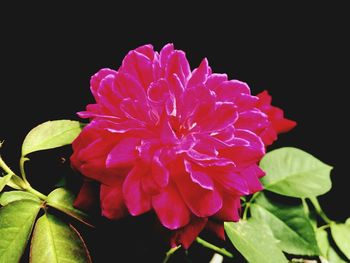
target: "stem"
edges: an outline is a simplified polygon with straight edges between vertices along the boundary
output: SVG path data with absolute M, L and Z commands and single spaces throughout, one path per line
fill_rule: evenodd
M 310 213 L 308 205 L 306 201 L 306 198 L 301 198 L 304 211 L 305 214 L 308 215 L 309 215 L 309 211 Z
M 171 248 L 166 254 L 166 256 L 164 260 L 163 259 L 163 263 L 169 262 L 168 261 L 174 252 L 175 253 L 181 246 L 180 244 L 179 246 Z
M 333 222 L 331 219 L 329 219 L 322 209 L 317 199 L 318 198 L 312 197 L 309 198 L 319 216 L 322 218 L 325 223 L 329 224 Z
M 242 219 L 246 220 L 247 219 L 247 215 L 248 211 L 250 208 L 251 203 L 253 202 L 260 193 L 261 192 L 256 192 L 248 202 L 246 202 L 246 206 L 243 214 Z
M 26 175 L 24 167 L 25 162 L 29 160 L 30 159 L 22 156 L 20 159 L 20 170 L 22 177 L 24 181 L 24 182 L 29 184 L 26 178 Z
M 11 174 L 13 175 L 15 174 L 6 164 L 1 157 L 0 155 L 0 166 L 7 174 Z
M 330 227 L 330 224 L 325 224 L 327 225 L 324 225 L 318 228 L 318 229 L 322 230 L 326 229 Z
M 0 166 L 6 173 L 11 175 L 11 179 L 8 183 L 9 186 L 16 189 L 24 189 L 27 187 L 27 183 L 25 182 L 12 171 L 3 160 L 0 155 Z
M 220 248 L 206 241 L 199 237 L 196 238 L 197 243 L 201 244 L 201 245 L 214 251 L 230 258 L 233 258 L 233 254 L 232 254 L 225 249 L 224 248 Z
M 41 199 L 41 200 L 46 201 L 47 197 L 47 196 L 41 193 L 30 186 L 27 187 L 29 188 L 24 189 L 27 191 L 35 195 Z
M 45 201 L 47 198 L 47 196 L 32 188 L 28 181 L 24 178 L 26 177 L 24 175 L 23 180 L 14 173 L 7 165 L 0 156 L 0 166 L 7 174 L 11 174 L 12 175 L 13 183 L 14 183 L 23 190 L 24 190 L 31 193 L 35 195 L 41 199 Z M 23 165 L 26 160 L 24 157 L 22 162 L 22 157 L 20 162 L 21 164 L 21 170 L 23 169 Z M 22 175 L 23 177 L 23 172 Z

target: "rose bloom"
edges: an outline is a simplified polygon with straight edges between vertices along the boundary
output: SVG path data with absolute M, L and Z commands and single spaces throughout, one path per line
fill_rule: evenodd
M 238 221 L 240 217 L 240 197 L 263 190 L 259 178 L 265 174 L 257 165 L 265 153 L 265 146 L 271 144 L 277 137 L 277 133 L 286 131 L 295 126 L 294 122 L 284 119 L 282 110 L 270 105 L 270 96 L 265 92 L 257 96 L 252 96 L 247 84 L 237 80 L 229 80 L 226 74 L 213 73 L 205 58 L 198 67 L 192 71 L 183 51 L 175 50 L 172 44 L 167 44 L 159 53 L 154 51 L 151 45 L 142 46 L 128 53 L 118 70 L 102 69 L 91 78 L 91 91 L 97 103 L 88 105 L 86 111 L 80 112 L 78 116 L 92 120 L 73 143 L 72 165 L 86 177 L 100 183 L 100 203 L 102 215 L 110 219 L 118 219 L 129 215 L 136 216 L 153 210 L 163 226 L 171 231 L 171 246 L 180 244 L 187 248 L 205 227 L 211 229 L 221 237 L 225 238 L 223 226 L 223 221 Z M 77 207 L 83 209 L 91 205 L 92 199 L 89 193 L 89 186 L 84 184 L 75 203 Z

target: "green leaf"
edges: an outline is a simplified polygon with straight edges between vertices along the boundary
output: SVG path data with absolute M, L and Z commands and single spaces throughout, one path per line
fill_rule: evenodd
M 10 182 L 12 175 L 13 174 L 8 174 L 3 177 L 0 177 L 0 193 L 6 185 Z
M 326 259 L 329 263 L 345 263 L 339 256 L 331 246 L 329 241 L 327 231 L 323 229 L 317 229 L 316 232 L 316 237 L 318 245 L 320 250 L 321 256 L 321 261 L 323 262 L 326 260 L 322 260 L 322 259 Z
M 22 148 L 22 156 L 25 156 L 30 153 L 37 151 L 55 148 L 69 144 L 78 136 L 81 131 L 81 125 L 78 121 L 64 120 L 57 120 L 53 121 L 49 121 L 39 125 L 30 131 L 27 135 L 23 143 Z
M 346 257 L 350 260 L 350 225 L 348 224 L 342 224 L 332 223 L 331 226 L 331 230 L 332 236 L 339 249 L 343 252 Z
M 266 154 L 260 163 L 260 167 L 266 172 L 266 176 L 262 178 L 262 182 L 266 190 L 268 190 L 283 195 L 300 198 L 318 196 L 328 192 L 331 188 L 330 172 L 332 167 L 323 163 L 311 155 L 299 149 L 289 147 L 285 147 L 270 152 Z
M 246 259 L 248 261 L 252 263 L 279 263 L 288 262 L 283 253 L 280 249 L 277 244 L 278 241 L 274 238 L 268 227 L 263 223 L 255 219 L 251 218 L 247 220 L 242 220 L 236 223 L 230 222 L 225 222 L 224 224 L 226 233 L 234 246 Z
M 57 188 L 48 195 L 47 201 L 47 205 L 55 208 L 73 217 L 83 223 L 92 227 L 92 226 L 88 221 L 88 215 L 85 213 L 73 207 L 73 203 L 75 198 L 74 194 L 68 190 L 64 188 Z
M 345 222 L 346 225 L 350 225 L 350 218 L 348 218 Z
M 25 249 L 27 242 L 29 238 L 37 215 L 40 209 L 40 204 L 37 203 L 30 200 L 22 200 L 13 202 L 5 206 L 0 209 L 0 239 L 1 237 L 0 246 L 0 262 L 13 263 L 18 263 Z
M 282 250 L 290 254 L 311 256 L 314 255 L 319 255 L 319 252 L 313 227 L 309 219 L 305 214 L 302 205 L 296 206 L 289 206 L 273 203 L 264 196 L 261 192 L 258 197 L 251 206 L 252 217 L 260 220 L 266 224 L 271 230 L 275 238 L 280 241 L 278 245 Z
M 36 196 L 28 192 L 22 191 L 9 191 L 0 194 L 0 205 L 4 206 L 15 201 L 24 200 L 31 200 L 39 204 L 41 203 L 41 200 Z
M 54 215 L 46 214 L 39 218 L 35 226 L 31 243 L 30 255 L 30 263 L 59 263 L 68 262 L 81 263 L 92 262 L 86 246 L 82 238 L 76 229 L 72 226 L 67 224 Z

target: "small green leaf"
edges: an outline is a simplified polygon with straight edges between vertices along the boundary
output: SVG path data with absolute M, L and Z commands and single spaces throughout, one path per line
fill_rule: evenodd
M 12 175 L 13 174 L 8 174 L 3 177 L 0 177 L 0 193 L 6 185 L 10 182 Z
M 348 218 L 345 222 L 346 225 L 350 225 L 350 218 Z
M 78 121 L 64 120 L 55 120 L 46 122 L 37 126 L 28 133 L 23 143 L 22 148 L 22 156 L 25 156 L 30 153 L 37 151 L 55 148 L 69 144 L 78 136 L 81 130 L 81 125 Z
M 235 247 L 246 259 L 248 261 L 252 263 L 279 263 L 288 262 L 283 253 L 277 245 L 278 241 L 274 238 L 268 227 L 262 222 L 256 219 L 251 218 L 247 220 L 242 220 L 236 223 L 228 222 L 224 222 L 225 230 L 228 236 L 232 243 Z
M 88 215 L 85 213 L 73 207 L 73 203 L 75 198 L 74 194 L 68 190 L 64 188 L 57 188 L 48 195 L 47 201 L 47 205 L 55 208 L 73 217 L 83 223 L 87 225 L 92 226 L 88 221 Z
M 29 238 L 37 215 L 40 209 L 40 204 L 37 203 L 30 200 L 22 200 L 13 202 L 5 206 L 0 209 L 0 239 L 1 237 L 0 246 L 0 262 L 13 263 L 18 263 L 25 249 L 27 242 Z
M 328 239 L 328 235 L 326 230 L 322 229 L 317 229 L 316 232 L 316 237 L 318 245 L 320 250 L 321 256 L 321 262 L 323 262 L 326 260 L 322 260 L 322 258 L 327 260 L 327 262 L 332 263 L 345 263 L 345 260 L 344 262 L 330 245 L 330 243 Z
M 262 178 L 262 182 L 266 190 L 268 190 L 283 195 L 300 198 L 318 196 L 328 192 L 331 188 L 330 172 L 332 167 L 323 163 L 311 155 L 299 149 L 289 147 L 285 147 L 270 152 L 266 154 L 260 163 L 260 167 L 266 172 L 266 176 Z
M 311 256 L 320 254 L 319 252 L 313 227 L 309 219 L 305 214 L 302 206 L 288 206 L 271 202 L 261 192 L 258 197 L 251 206 L 252 217 L 260 220 L 266 224 L 271 230 L 275 238 L 280 241 L 278 245 L 282 250 L 290 254 Z
M 332 223 L 331 226 L 331 230 L 332 236 L 339 249 L 343 252 L 346 257 L 350 260 L 350 225 L 348 224 L 342 224 Z
M 24 200 L 31 200 L 39 204 L 41 203 L 41 200 L 36 196 L 28 192 L 22 191 L 9 191 L 0 194 L 0 205 L 4 206 L 15 201 Z
M 92 262 L 86 246 L 82 238 L 76 229 L 72 226 L 64 222 L 57 217 L 47 213 L 40 217 L 35 226 L 31 243 L 30 254 L 30 263 L 61 263 L 66 262 L 83 263 Z

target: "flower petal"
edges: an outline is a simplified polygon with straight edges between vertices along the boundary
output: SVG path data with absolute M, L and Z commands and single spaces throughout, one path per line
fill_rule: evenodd
M 145 55 L 139 52 L 134 50 L 135 51 L 130 51 L 126 57 L 124 59 L 120 71 L 123 72 L 130 74 L 146 89 L 153 80 L 152 64 L 150 59 Z
M 125 203 L 131 215 L 136 216 L 146 212 L 151 209 L 151 200 L 150 196 L 145 193 L 142 188 L 141 183 L 141 179 L 145 172 L 139 167 L 135 166 L 130 172 L 127 176 L 123 184 L 123 188 L 122 189 Z
M 206 81 L 209 71 L 208 62 L 206 58 L 204 59 L 203 59 L 199 67 L 192 72 L 192 75 L 187 84 L 187 87 L 191 87 L 196 86 L 200 84 L 204 84 L 205 80 Z
M 169 229 L 177 229 L 184 226 L 188 224 L 190 220 L 190 212 L 179 193 L 174 185 L 170 185 L 164 189 L 163 189 L 161 193 L 152 197 L 152 205 L 160 220 L 163 226 L 167 227 Z
M 177 230 L 174 234 L 171 239 L 171 246 L 174 247 L 179 246 L 177 245 L 182 245 L 184 249 L 188 249 L 202 230 L 203 230 L 208 220 L 207 218 L 201 218 L 193 217 L 191 221 L 188 225 L 181 229 Z
M 211 190 L 205 189 L 196 183 L 192 182 L 188 174 L 184 174 L 176 179 L 176 183 L 179 190 L 185 202 L 190 209 L 196 216 L 201 217 L 207 217 L 212 215 L 216 213 L 222 206 L 222 199 L 217 189 Z
M 184 162 L 186 171 L 189 173 L 192 181 L 200 186 L 205 189 L 212 190 L 214 190 L 214 185 L 213 181 L 210 176 L 209 176 L 205 173 L 201 171 L 197 171 L 193 169 L 193 165 L 189 162 L 185 160 Z
M 98 208 L 97 203 L 98 205 L 97 199 L 98 201 L 98 186 L 97 182 L 89 180 L 84 180 L 83 184 L 75 200 L 73 205 L 77 208 L 84 211 L 89 212 L 96 210 Z
M 240 201 L 240 197 L 238 196 L 234 196 L 226 194 L 224 194 L 223 197 L 223 205 L 221 209 L 216 213 L 214 217 L 219 220 L 222 221 L 232 221 L 237 222 L 240 218 L 240 208 L 241 210 Z
M 114 168 L 127 167 L 132 165 L 137 157 L 137 152 L 136 148 L 140 143 L 140 139 L 136 138 L 125 138 L 121 140 L 120 140 L 116 146 L 110 151 L 106 160 L 106 164 L 107 168 Z
M 108 218 L 109 219 L 119 219 L 127 215 L 128 215 L 128 211 L 124 203 L 122 189 L 121 184 L 114 186 L 113 187 L 105 185 L 101 185 L 100 192 L 101 205 L 102 215 Z
M 182 84 L 184 85 L 187 83 L 187 79 L 190 74 L 190 67 L 186 58 L 186 56 L 184 52 L 175 50 L 169 56 L 166 66 L 166 77 L 168 78 L 175 74 L 178 76 Z

